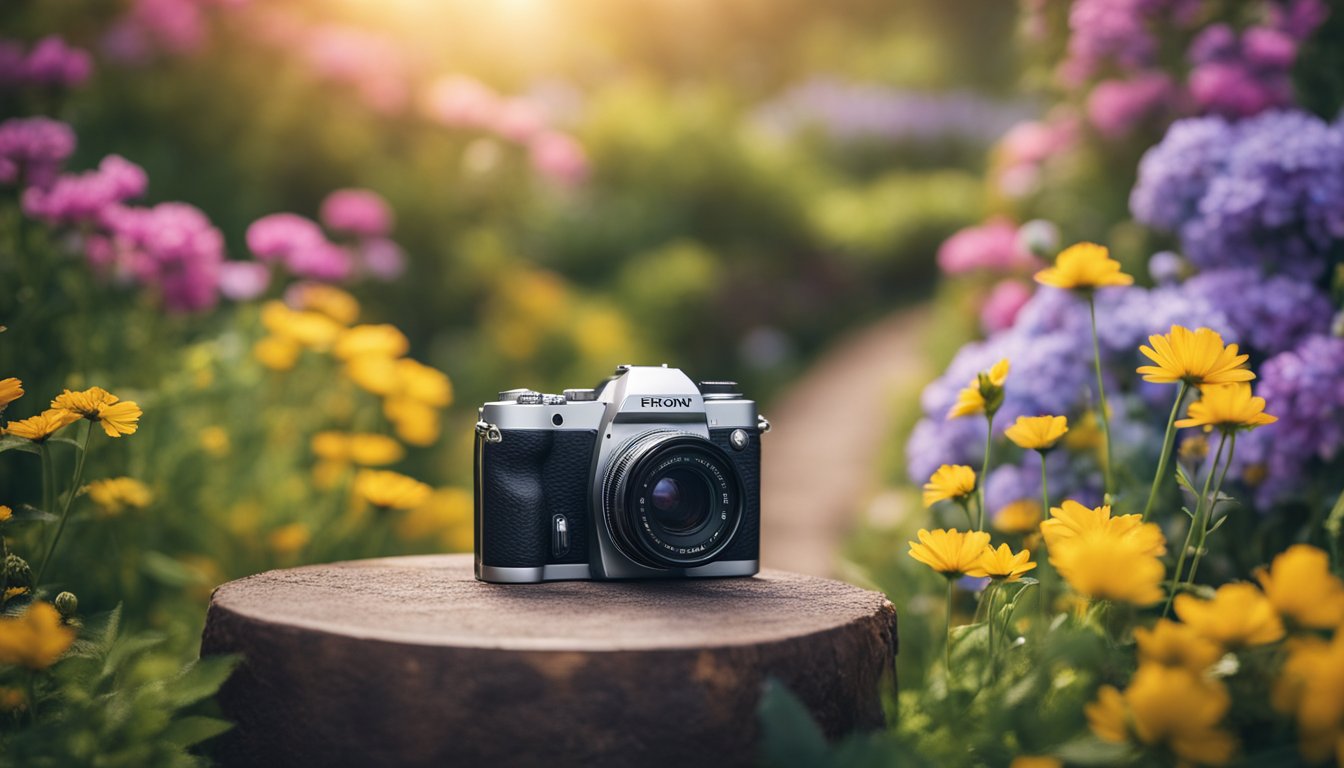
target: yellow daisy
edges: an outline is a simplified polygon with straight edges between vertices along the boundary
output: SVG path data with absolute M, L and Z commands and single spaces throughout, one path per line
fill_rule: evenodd
M 1042 511 L 1040 502 L 1028 498 L 1008 503 L 992 516 L 992 526 L 1000 532 L 1021 534 L 1035 531 L 1041 520 Z
M 990 543 L 990 534 L 983 532 L 936 529 L 931 531 L 920 529 L 917 534 L 919 542 L 910 541 L 908 555 L 947 577 L 961 576 L 974 569 Z
M 1030 561 L 1030 552 L 1026 549 L 1014 554 L 1008 544 L 1002 544 L 996 549 L 988 545 L 980 557 L 966 574 L 975 577 L 988 577 L 996 580 L 1015 581 L 1027 572 L 1037 567 L 1036 563 Z
M 299 308 L 319 312 L 343 325 L 349 325 L 359 318 L 360 304 L 350 293 L 330 285 L 319 283 L 307 283 L 296 286 L 286 293 L 286 298 L 292 298 Z
M 59 430 L 80 419 L 79 414 L 61 409 L 48 409 L 37 415 L 22 420 L 9 422 L 6 428 L 7 433 L 26 438 L 35 442 L 42 442 Z
M 1183 764 L 1222 765 L 1231 759 L 1238 746 L 1234 737 L 1218 728 L 1231 706 L 1231 698 L 1221 683 L 1203 678 L 1187 669 L 1153 664 L 1140 665 L 1123 694 L 1112 686 L 1103 686 L 1098 692 L 1098 699 L 1086 705 L 1085 711 L 1091 730 L 1102 740 L 1115 743 L 1134 741 L 1147 746 L 1169 749 Z
M 1113 600 L 1142 606 L 1158 602 L 1163 596 L 1162 584 L 1165 574 L 1165 567 L 1157 554 L 1162 550 L 1160 529 L 1154 524 L 1128 525 L 1128 521 L 1118 518 L 1109 518 L 1103 524 L 1066 536 L 1058 536 L 1053 543 L 1047 535 L 1050 561 L 1074 591 L 1089 598 Z M 1048 528 L 1042 523 L 1043 533 Z
M 424 502 L 431 492 L 431 488 L 424 483 L 402 474 L 384 470 L 366 470 L 359 471 L 354 481 L 354 491 L 356 495 L 374 506 L 386 509 L 412 509 Z
M 294 522 L 280 527 L 270 532 L 267 536 L 267 544 L 271 550 L 282 557 L 294 555 L 306 547 L 311 540 L 311 531 L 304 523 Z
M 22 615 L 0 617 L 0 664 L 26 667 L 32 670 L 42 670 L 48 668 L 61 657 L 75 640 L 75 631 L 62 623 L 59 612 L 50 603 L 38 602 L 28 607 Z
M 1299 543 L 1275 557 L 1268 569 L 1260 569 L 1256 575 L 1268 599 L 1280 615 L 1293 621 L 1298 626 L 1317 629 L 1332 629 L 1344 623 L 1344 582 L 1332 573 L 1327 553 L 1315 547 Z
M 1137 627 L 1134 632 L 1140 663 L 1152 663 L 1185 668 L 1198 673 L 1208 668 L 1224 654 L 1220 645 L 1204 637 L 1188 625 L 1160 618 L 1152 628 Z
M 1177 595 L 1174 601 L 1175 612 L 1180 619 L 1201 635 L 1226 647 L 1233 648 L 1271 643 L 1284 637 L 1284 627 L 1271 602 L 1258 588 L 1246 582 L 1225 584 L 1217 589 L 1212 600 L 1202 600 L 1188 594 Z
M 1122 272 L 1120 263 L 1110 258 L 1108 248 L 1097 244 L 1084 242 L 1069 247 L 1058 255 L 1055 265 L 1035 273 L 1035 280 L 1043 285 L 1072 290 L 1090 290 L 1102 287 L 1132 285 L 1133 277 Z
M 153 502 L 153 492 L 142 482 L 132 477 L 116 477 L 90 482 L 84 489 L 94 503 L 107 515 L 116 516 L 128 509 L 145 509 Z
M 9 404 L 23 396 L 25 392 L 22 387 L 22 383 L 18 378 L 8 377 L 10 378 L 0 379 L 0 411 Z
M 963 500 L 976 490 L 976 476 L 973 469 L 964 465 L 942 465 L 933 474 L 923 488 L 923 503 L 927 508 L 942 500 Z
M 138 428 L 138 422 L 142 414 L 141 410 L 135 402 L 129 401 L 121 401 L 116 403 L 99 405 L 97 413 L 92 419 L 100 424 L 107 435 L 114 438 L 135 433 Z
M 1009 360 L 1005 358 L 996 363 L 989 371 L 978 374 L 976 378 L 971 380 L 966 387 L 959 391 L 957 399 L 947 416 L 948 420 L 985 412 L 988 402 L 991 410 L 996 410 L 1002 401 L 1002 392 L 1010 366 Z
M 1051 518 L 1042 522 L 1039 527 L 1047 545 L 1052 551 L 1069 539 L 1091 532 L 1099 532 L 1109 536 L 1133 538 L 1144 552 L 1155 557 L 1166 553 L 1165 539 L 1157 524 L 1143 523 L 1140 515 L 1132 514 L 1112 517 L 1110 505 L 1089 508 L 1072 500 L 1065 500 L 1062 506 L 1051 508 Z
M 1252 395 L 1251 385 L 1244 383 L 1204 385 L 1200 388 L 1201 398 L 1188 406 L 1187 417 L 1175 422 L 1176 427 L 1204 427 L 1206 432 L 1216 427 L 1226 431 L 1242 428 L 1249 429 L 1277 422 L 1277 417 L 1264 413 L 1265 399 Z
M 1153 335 L 1148 338 L 1151 346 L 1141 345 L 1140 352 L 1156 364 L 1137 368 L 1137 372 L 1147 381 L 1154 383 L 1171 383 L 1184 382 L 1190 385 L 1219 384 L 1248 381 L 1255 378 L 1255 374 L 1244 366 L 1249 356 L 1238 352 L 1238 344 L 1224 345 L 1221 335 L 1209 328 L 1202 327 L 1192 331 L 1182 326 L 1173 325 L 1167 335 Z
M 359 325 L 341 332 L 332 351 L 339 358 L 345 360 L 366 356 L 375 356 L 389 358 L 398 358 L 404 356 L 409 348 L 409 343 L 404 334 L 394 326 L 387 324 L 378 325 Z
M 96 417 L 101 406 L 118 403 L 120 398 L 97 386 L 81 391 L 64 390 L 62 394 L 53 399 L 50 404 L 50 408 L 66 410 L 76 414 L 80 417 L 89 418 Z
M 275 371 L 286 371 L 292 369 L 295 365 L 301 352 L 301 348 L 295 341 L 279 336 L 267 336 L 258 340 L 253 347 L 253 356 L 265 367 Z
M 1313 765 L 1325 763 L 1334 757 L 1339 765 L 1338 757 L 1344 749 L 1344 631 L 1336 631 L 1331 642 L 1315 637 L 1296 639 L 1287 645 L 1289 653 L 1271 693 L 1271 704 L 1278 711 L 1292 716 L 1296 724 L 1299 749 L 1306 762 Z
M 1045 415 L 1033 417 L 1020 416 L 1013 425 L 1007 428 L 1004 433 L 1007 438 L 1020 447 L 1031 450 L 1045 451 L 1054 447 L 1057 442 L 1068 430 L 1066 416 Z

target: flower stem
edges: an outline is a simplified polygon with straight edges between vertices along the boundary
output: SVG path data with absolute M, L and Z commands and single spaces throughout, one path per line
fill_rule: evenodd
M 969 496 L 963 496 L 956 501 L 961 508 L 966 517 L 968 525 L 968 530 L 975 526 L 975 519 L 970 510 L 970 503 Z
M 1107 497 L 1107 503 L 1111 503 L 1109 498 L 1114 492 L 1114 486 L 1111 465 L 1112 459 L 1108 412 L 1101 368 L 1100 353 L 1097 329 L 1095 298 L 1092 294 L 1088 298 L 1091 322 L 1091 331 L 1094 356 L 1094 365 L 1097 381 L 1099 402 L 1098 409 L 1099 422 L 1102 430 L 1105 448 L 1105 455 L 1103 463 L 1105 490 Z
M 1204 502 L 1208 495 L 1212 478 L 1221 459 L 1227 436 L 1224 432 L 1221 437 L 1214 457 L 1207 471 L 1204 485 L 1200 495 L 1196 502 L 1196 509 L 1185 540 L 1178 557 L 1176 570 L 1173 576 L 1171 589 L 1163 613 L 1164 617 L 1168 616 L 1184 571 L 1184 565 L 1191 545 L 1194 540 L 1196 530 L 1203 531 L 1204 521 Z
M 1228 454 L 1217 482 L 1214 486 L 1212 496 L 1209 502 L 1209 507 L 1205 516 L 1206 520 L 1211 520 L 1217 504 L 1219 495 L 1229 467 L 1232 462 L 1235 450 L 1236 435 L 1233 431 L 1228 447 Z M 1202 559 L 1205 544 L 1209 531 L 1207 524 L 1202 528 L 1195 550 L 1195 554 L 1187 580 L 1188 584 L 1193 584 L 1197 570 Z
M 1147 522 L 1153 506 L 1161 482 L 1164 477 L 1173 449 L 1174 425 L 1181 406 L 1189 388 L 1189 383 L 1182 381 L 1165 430 L 1163 445 L 1154 479 L 1141 518 L 1142 522 Z
M 83 435 L 76 458 L 71 487 L 63 504 L 56 532 L 48 546 L 34 581 L 35 586 L 40 586 L 45 573 L 66 525 L 73 500 L 78 492 L 83 473 L 88 444 L 92 430 L 92 423 L 85 421 Z
M 984 456 L 978 485 L 979 518 L 976 531 L 983 531 L 986 514 L 985 487 L 987 483 L 987 475 L 990 464 L 990 457 L 992 444 L 993 414 L 986 413 L 987 431 Z
M 1050 566 L 1048 560 L 1041 563 L 1038 578 L 1038 587 L 1041 622 L 1041 630 L 1043 633 L 1048 625 L 1049 610 L 1048 593 L 1052 580 L 1050 576 Z M 1050 516 L 1050 505 L 1047 480 L 1046 455 L 1045 451 L 1038 451 L 1041 462 L 1042 505 L 1042 520 L 1048 520 Z M 1043 540 L 1041 551 L 1046 551 Z
M 999 591 L 999 580 L 994 580 L 987 589 L 986 596 L 988 603 L 987 621 L 988 625 L 988 651 L 991 683 L 997 680 L 997 670 L 995 634 L 995 627 L 996 619 L 994 609 L 994 603 Z
M 945 644 L 944 651 L 945 673 L 947 677 L 949 690 L 951 686 L 951 671 L 950 658 L 951 636 L 951 622 L 953 607 L 953 602 L 955 579 L 948 576 L 947 581 L 945 626 Z

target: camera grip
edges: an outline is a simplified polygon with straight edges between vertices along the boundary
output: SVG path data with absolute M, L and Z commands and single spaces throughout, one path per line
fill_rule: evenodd
M 499 443 L 491 443 L 478 439 L 477 516 L 477 549 L 483 564 L 498 567 L 533 567 L 551 563 L 587 563 L 588 486 L 596 432 L 591 430 L 505 430 Z M 550 551 L 550 524 L 554 514 L 564 514 L 569 522 L 571 547 L 564 557 L 552 558 Z

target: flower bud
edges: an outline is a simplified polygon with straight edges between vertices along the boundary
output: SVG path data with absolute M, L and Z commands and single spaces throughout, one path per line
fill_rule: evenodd
M 1200 463 L 1207 457 L 1209 447 L 1207 438 L 1202 435 L 1197 435 L 1183 439 L 1178 449 L 1178 455 L 1181 463 L 1192 465 Z
M 54 606 L 61 615 L 63 619 L 67 620 L 73 617 L 77 610 L 78 606 L 78 601 L 76 596 L 72 593 L 67 591 L 63 591 L 56 596 L 53 602 Z
M 10 588 L 17 587 L 22 587 L 31 589 L 34 585 L 31 567 L 23 558 L 15 554 L 9 554 L 5 560 L 4 567 L 6 583 Z
M 1017 235 L 1017 244 L 1019 248 L 1042 258 L 1052 258 L 1060 248 L 1060 235 L 1059 228 L 1052 222 L 1041 219 L 1036 219 L 1024 223 L 1019 229 Z

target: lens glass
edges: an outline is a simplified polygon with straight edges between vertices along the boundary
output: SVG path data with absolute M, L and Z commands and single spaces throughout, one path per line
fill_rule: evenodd
M 708 521 L 711 510 L 711 489 L 707 481 L 697 473 L 686 469 L 672 469 L 653 482 L 650 497 L 653 518 L 657 525 L 669 533 L 684 534 L 700 528 Z

